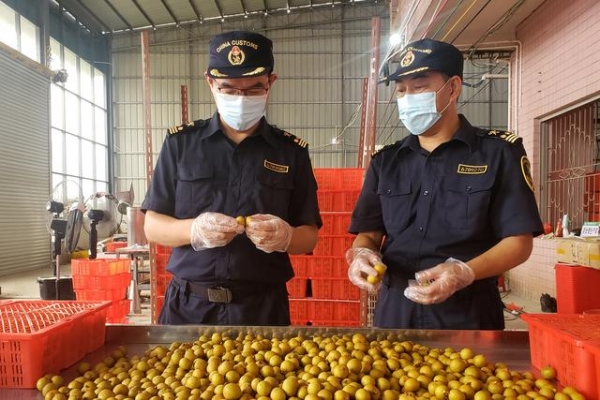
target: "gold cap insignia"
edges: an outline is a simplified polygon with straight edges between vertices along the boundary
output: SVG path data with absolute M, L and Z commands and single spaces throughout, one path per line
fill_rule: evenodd
M 414 61 L 415 57 L 413 52 L 409 50 L 404 56 L 401 61 L 400 63 L 402 67 L 404 67 L 408 66 Z
M 228 54 L 228 59 L 231 65 L 242 65 L 245 59 L 245 53 L 237 46 L 233 46 L 229 53 Z
M 252 71 L 244 73 L 243 76 L 250 76 L 260 74 L 264 72 L 265 70 L 265 68 L 263 67 L 258 67 Z
M 219 70 L 215 69 L 211 69 L 209 74 L 215 77 L 227 77 L 227 75 L 220 72 Z
M 531 166 L 530 162 L 526 156 L 522 156 L 521 159 L 521 168 L 523 176 L 527 184 L 533 192 L 535 192 L 534 185 L 531 173 Z

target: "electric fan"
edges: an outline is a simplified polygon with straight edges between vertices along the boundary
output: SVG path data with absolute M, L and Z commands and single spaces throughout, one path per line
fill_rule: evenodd
M 99 240 L 110 238 L 119 231 L 123 216 L 122 209 L 126 214 L 126 207 L 121 206 L 120 201 L 112 194 L 105 192 L 97 192 L 90 196 L 85 202 L 84 229 L 89 235 L 89 259 L 95 259 L 97 255 L 97 246 Z
M 56 299 L 61 299 L 60 290 L 61 273 L 60 268 L 60 259 L 64 240 L 64 250 L 69 253 L 73 252 L 76 248 L 80 233 L 83 219 L 84 208 L 82 191 L 80 187 L 76 182 L 69 180 L 63 180 L 52 189 L 46 204 L 46 225 L 47 229 L 52 236 L 53 244 L 53 270 L 55 285 L 55 295 Z

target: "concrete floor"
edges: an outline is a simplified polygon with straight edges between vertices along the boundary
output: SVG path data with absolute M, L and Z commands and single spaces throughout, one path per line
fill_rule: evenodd
M 44 277 L 53 276 L 49 266 L 48 269 L 28 271 L 22 273 L 10 275 L 0 276 L 0 300 L 15 299 L 40 299 L 40 285 L 38 282 L 38 277 Z M 502 294 L 505 305 L 513 305 L 517 307 L 522 307 L 522 311 L 528 313 L 540 313 L 541 309 L 540 304 L 525 300 L 509 292 Z M 128 316 L 128 322 L 132 324 L 149 324 L 151 320 L 150 315 L 150 298 L 142 296 L 140 303 L 141 313 L 130 313 Z M 517 315 L 505 312 L 506 330 L 527 330 L 527 324 Z M 70 266 L 61 266 L 61 276 L 69 276 L 70 272 Z

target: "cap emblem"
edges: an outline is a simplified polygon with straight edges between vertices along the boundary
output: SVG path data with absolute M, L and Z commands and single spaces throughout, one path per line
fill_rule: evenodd
M 245 53 L 237 46 L 233 46 L 229 53 L 228 54 L 228 59 L 231 65 L 242 65 L 245 59 Z
M 242 74 L 244 76 L 251 76 L 263 73 L 265 70 L 265 68 L 263 67 L 257 67 L 257 68 L 249 72 Z
M 412 51 L 408 51 L 404 56 L 401 61 L 400 63 L 402 67 L 406 67 L 410 65 L 414 61 L 415 57 L 413 52 Z
M 220 72 L 219 70 L 215 69 L 211 69 L 210 71 L 210 75 L 211 75 L 218 78 L 221 77 L 227 77 L 227 75 Z

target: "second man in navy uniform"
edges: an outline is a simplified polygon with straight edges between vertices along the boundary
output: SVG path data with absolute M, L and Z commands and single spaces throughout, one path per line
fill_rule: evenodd
M 463 58 L 461 52 L 451 44 L 424 38 L 407 45 L 399 55 L 400 65 L 387 81 L 394 81 L 400 118 L 412 135 L 381 150 L 372 158 L 360 196 L 354 209 L 349 231 L 358 235 L 346 255 L 350 280 L 361 288 L 378 294 L 373 325 L 384 328 L 451 329 L 504 329 L 503 305 L 497 286 L 497 276 L 527 260 L 533 248 L 533 236 L 543 231 L 535 198 L 529 163 L 521 139 L 515 134 L 475 128 L 457 111 L 463 73 Z M 375 266 L 381 263 L 388 267 L 381 283 L 367 276 L 377 277 Z
M 159 320 L 163 324 L 264 325 L 290 325 L 290 318 L 286 282 L 294 276 L 288 254 L 303 254 L 311 252 L 316 245 L 318 229 L 322 226 L 317 201 L 316 184 L 306 142 L 269 124 L 265 118 L 266 105 L 277 75 L 273 73 L 274 62 L 271 40 L 260 34 L 246 31 L 233 31 L 221 34 L 211 39 L 206 80 L 216 103 L 217 111 L 212 118 L 170 128 L 162 147 L 142 208 L 145 212 L 145 232 L 149 241 L 174 248 L 166 269 L 174 276 L 167 289 Z M 249 217 L 238 221 L 238 216 Z

